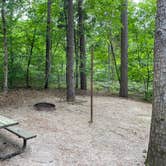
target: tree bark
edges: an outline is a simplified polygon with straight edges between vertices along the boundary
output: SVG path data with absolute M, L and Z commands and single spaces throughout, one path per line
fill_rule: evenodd
M 48 0 L 47 3 L 47 21 L 46 36 L 46 59 L 45 74 L 45 86 L 44 86 L 46 90 L 48 87 L 49 77 L 50 73 L 51 57 L 51 4 L 52 4 L 51 0 Z
M 147 159 L 147 163 L 145 163 L 149 166 L 165 166 L 166 164 L 166 9 L 166 1 L 164 0 L 158 0 L 157 3 L 158 8 L 156 20 L 155 44 L 155 50 L 154 48 L 155 53 L 154 62 L 154 95 L 152 113 L 152 117 L 151 128 L 149 146 Z
M 6 0 L 2 0 L 1 16 L 2 18 L 2 27 L 3 37 L 3 41 L 4 57 L 4 81 L 3 85 L 4 83 L 3 87 L 4 93 L 7 93 L 8 91 L 8 55 L 7 40 L 7 29 L 5 12 L 6 14 L 5 9 Z
M 68 8 L 67 13 L 67 51 L 66 55 L 67 57 L 66 72 L 66 76 L 67 92 L 67 100 L 68 102 L 76 100 L 75 99 L 75 95 L 74 78 L 74 29 L 73 22 L 74 24 L 73 19 L 73 0 L 67 0 L 68 4 L 67 3 Z
M 121 33 L 121 70 L 120 74 L 121 72 L 120 79 L 120 97 L 128 97 L 128 20 L 127 11 L 128 1 L 126 0 L 122 0 L 122 4 L 121 19 L 122 24 Z
M 80 55 L 80 87 L 82 90 L 86 90 L 87 89 L 87 85 L 86 70 L 86 56 L 85 41 L 84 26 L 84 21 L 83 6 L 83 1 L 85 0 L 78 0 L 78 13 L 79 21 L 78 19 L 79 31 L 79 36 L 80 40 L 79 38 L 80 43 L 79 41 Z

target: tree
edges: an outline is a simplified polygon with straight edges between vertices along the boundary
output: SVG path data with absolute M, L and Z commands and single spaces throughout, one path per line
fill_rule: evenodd
M 147 0 L 136 5 L 139 7 L 136 10 L 135 5 L 134 3 L 133 3 L 129 5 L 129 10 L 128 18 L 130 22 L 129 27 L 130 42 L 130 46 L 128 50 L 129 56 L 129 60 L 128 58 L 129 64 L 128 77 L 130 81 L 130 83 L 132 82 L 136 82 L 137 84 L 137 90 L 141 84 L 142 88 L 139 88 L 147 101 L 152 99 L 152 89 L 153 75 L 153 65 L 154 51 L 153 53 L 154 47 L 154 40 L 155 22 L 156 4 L 155 6 L 156 1 L 154 0 Z
M 51 56 L 51 2 L 52 4 L 51 0 L 48 0 L 47 3 L 47 21 L 46 36 L 46 59 L 45 74 L 45 89 L 49 88 L 48 87 L 48 84 L 50 71 L 50 67 L 51 59 L 50 60 Z
M 68 1 L 67 8 L 67 50 L 66 54 L 67 58 L 66 71 L 66 76 L 67 92 L 67 101 L 74 101 L 75 99 L 75 95 L 74 78 L 74 34 L 73 17 L 73 0 L 68 0 L 67 3 Z
M 5 13 L 6 14 L 5 10 L 6 0 L 2 0 L 1 17 L 2 15 L 2 27 L 3 37 L 3 41 L 4 57 L 4 83 L 3 88 L 5 93 L 7 93 L 8 89 L 8 54 L 7 39 L 7 28 L 6 21 L 6 17 Z
M 79 86 L 79 55 L 78 40 L 78 35 L 77 24 L 75 24 L 74 36 L 75 50 L 75 65 L 76 63 L 75 72 L 75 86 L 77 90 Z
M 26 72 L 26 87 L 29 88 L 30 88 L 29 80 L 30 78 L 29 71 L 30 73 L 30 66 L 32 58 L 33 52 L 35 41 L 36 32 L 36 28 L 35 27 L 33 34 L 32 39 L 28 40 L 28 42 L 30 45 L 30 49 L 29 54 L 27 67 Z
M 79 41 L 80 57 L 80 87 L 82 90 L 86 90 L 87 89 L 87 85 L 86 70 L 86 56 L 85 41 L 84 26 L 84 20 L 83 5 L 84 0 L 78 0 L 78 13 L 79 21 L 78 19 L 79 33 Z
M 158 7 L 156 21 L 155 42 L 155 47 L 154 52 L 155 50 L 154 65 L 154 95 L 152 113 L 152 117 L 151 128 L 149 146 L 147 160 L 147 165 L 150 166 L 165 166 L 166 164 L 166 43 L 165 45 L 166 37 L 166 1 L 164 0 L 159 0 L 157 1 Z
M 128 20 L 127 11 L 128 1 L 126 0 L 122 0 L 121 18 L 122 25 L 121 32 L 121 70 L 120 74 L 121 72 L 120 79 L 120 97 L 128 97 Z

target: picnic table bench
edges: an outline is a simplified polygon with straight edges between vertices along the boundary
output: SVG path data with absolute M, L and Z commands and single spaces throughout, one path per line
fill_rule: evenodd
M 19 123 L 17 121 L 10 119 L 0 115 L 0 129 L 3 128 L 10 126 L 16 125 Z
M 4 129 L 14 134 L 20 138 L 24 139 L 23 140 L 23 146 L 17 151 L 13 153 L 5 155 L 6 156 L 1 156 L 0 154 L 0 159 L 2 160 L 7 159 L 22 153 L 22 151 L 23 153 L 25 149 L 27 144 L 27 140 L 31 139 L 36 137 L 37 136 L 19 127 L 18 126 L 19 123 L 18 122 L 14 120 L 0 115 L 0 129 Z

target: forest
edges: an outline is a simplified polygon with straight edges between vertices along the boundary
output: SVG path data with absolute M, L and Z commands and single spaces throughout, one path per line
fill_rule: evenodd
M 166 0 L 48 0 L 0 0 L 0 7 L 0 79 L 0 130 L 0 165 L 6 166 L 11 165 L 29 166 L 48 165 L 53 166 L 57 165 L 70 166 L 84 165 L 105 166 L 121 165 L 126 166 L 166 166 L 166 64 L 166 25 Z M 20 138 L 24 139 L 21 147 Z M 22 128 L 27 128 L 30 132 L 26 131 Z
M 6 1 L 5 7 L 4 24 L 5 31 L 7 38 L 5 43 L 7 50 L 8 62 L 6 62 L 8 73 L 6 86 L 9 89 L 24 87 L 39 88 L 66 88 L 66 82 L 66 18 L 66 6 L 65 2 L 57 0 L 48 2 L 48 7 L 46 1 L 38 0 L 29 1 L 20 0 L 16 1 Z M 89 88 L 90 66 L 91 47 L 94 46 L 94 71 L 95 89 L 98 91 L 106 90 L 112 93 L 119 93 L 120 87 L 121 43 L 121 31 L 122 23 L 120 18 L 121 14 L 121 1 L 110 1 L 106 0 L 98 1 L 89 0 L 87 1 L 74 2 L 73 11 L 74 19 L 73 17 L 74 39 L 74 50 L 72 50 L 74 55 L 74 86 L 78 89 L 84 89 Z M 155 1 L 148 0 L 138 3 L 129 0 L 128 7 L 128 86 L 129 94 L 138 94 L 143 98 L 147 100 L 151 100 L 152 92 L 153 66 L 153 52 L 155 15 L 156 9 Z M 3 42 L 1 44 L 1 49 L 0 53 L 1 61 L 0 81 L 2 86 L 4 85 L 4 77 L 5 73 L 3 55 Z M 3 28 L 1 29 L 1 40 L 3 41 Z M 0 23 L 3 24 L 3 18 Z

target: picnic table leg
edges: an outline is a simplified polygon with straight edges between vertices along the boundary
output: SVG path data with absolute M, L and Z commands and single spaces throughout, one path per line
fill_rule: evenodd
M 24 151 L 27 145 L 27 140 L 25 139 L 23 139 L 23 144 L 22 151 Z
M 27 144 L 27 140 L 25 139 L 23 139 L 23 145 L 18 151 L 5 155 L 1 156 L 0 154 L 0 160 L 4 160 L 9 159 L 24 152 L 25 149 Z

